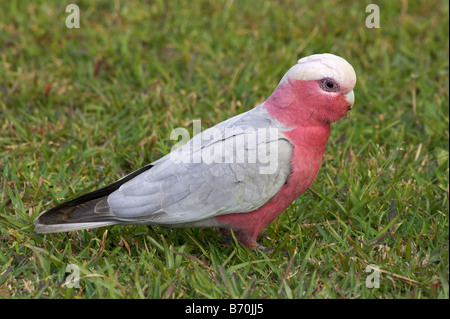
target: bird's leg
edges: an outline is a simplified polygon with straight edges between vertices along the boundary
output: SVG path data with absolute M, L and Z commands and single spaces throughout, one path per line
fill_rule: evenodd
M 256 243 L 251 249 L 252 251 L 256 253 L 261 252 L 266 253 L 271 251 L 275 249 L 275 247 L 266 247 L 258 243 Z
M 233 242 L 233 236 L 230 234 L 228 234 L 222 233 L 222 237 L 225 244 L 226 245 L 227 245 Z
M 219 228 L 220 233 L 221 233 L 225 243 L 227 245 L 230 243 L 234 242 L 234 237 L 237 239 L 238 243 L 256 253 L 262 252 L 265 253 L 273 252 L 277 250 L 279 246 L 283 242 L 276 242 L 279 244 L 272 247 L 266 247 L 256 241 L 257 238 L 265 238 L 273 242 L 275 241 L 267 236 L 265 232 L 260 233 L 256 235 L 253 233 L 248 233 L 244 231 L 240 230 L 233 230 L 230 228 Z M 281 249 L 280 253 L 286 256 L 289 256 L 287 249 Z
M 257 246 L 260 247 L 264 247 L 256 242 L 256 235 L 248 233 L 244 231 L 240 230 L 234 230 L 231 228 L 219 228 L 219 232 L 221 233 L 224 240 L 225 244 L 230 244 L 228 243 L 234 242 L 234 238 L 242 245 L 248 248 L 252 249 L 252 248 Z

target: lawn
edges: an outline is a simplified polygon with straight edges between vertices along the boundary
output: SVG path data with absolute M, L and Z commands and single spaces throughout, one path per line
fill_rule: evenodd
M 0 5 L 0 295 L 5 298 L 449 298 L 449 6 L 447 1 L 373 1 L 380 6 L 379 28 L 366 28 L 368 1 L 129 1 L 3 1 Z M 269 96 L 285 72 L 303 56 L 325 52 L 341 55 L 353 65 L 358 77 L 352 114 L 333 125 L 321 170 L 312 187 L 298 199 L 268 228 L 259 243 L 275 249 L 264 252 L 250 250 L 233 242 L 226 244 L 215 229 L 168 229 L 146 226 L 117 226 L 74 232 L 43 235 L 35 233 L 32 221 L 41 212 L 77 195 L 101 187 L 168 153 L 176 141 L 170 139 L 170 132 L 178 126 L 192 131 L 193 120 L 200 120 L 204 129 L 256 106 Z M 80 28 L 66 28 L 66 5 L 73 2 L 80 6 Z M 78 285 L 73 286 L 66 279 L 79 274 Z

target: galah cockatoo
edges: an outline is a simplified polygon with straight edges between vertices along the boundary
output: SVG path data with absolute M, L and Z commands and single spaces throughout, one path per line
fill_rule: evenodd
M 353 89 L 356 83 L 356 75 L 352 66 L 344 59 L 332 54 L 317 54 L 300 59 L 284 76 L 275 90 L 266 101 L 249 111 L 231 118 L 193 137 L 189 142 L 158 160 L 126 176 L 110 185 L 61 204 L 39 215 L 34 222 L 36 232 L 43 233 L 70 231 L 116 224 L 142 224 L 157 225 L 174 228 L 193 227 L 215 227 L 228 236 L 232 230 L 239 242 L 249 247 L 255 246 L 257 235 L 262 231 L 285 209 L 312 184 L 319 170 L 330 131 L 330 124 L 344 117 L 354 104 Z

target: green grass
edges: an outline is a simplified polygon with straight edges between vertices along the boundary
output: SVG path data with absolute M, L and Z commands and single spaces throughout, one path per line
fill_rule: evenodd
M 2 2 L 0 13 L 0 297 L 26 298 L 449 298 L 449 142 L 448 1 L 376 1 L 380 8 L 380 29 L 365 28 L 367 1 L 318 1 L 313 2 L 289 1 L 278 2 L 246 1 L 153 2 L 131 1 L 77 1 L 81 11 L 81 29 L 67 29 L 64 1 Z M 333 125 L 322 168 L 311 189 L 296 200 L 267 230 L 261 244 L 277 248 L 267 253 L 255 252 L 234 243 L 226 245 L 214 229 L 188 229 L 174 230 L 143 226 L 120 226 L 68 233 L 44 235 L 34 233 L 32 221 L 41 212 L 80 193 L 105 185 L 169 152 L 174 142 L 168 138 L 174 127 L 192 128 L 193 119 L 201 119 L 203 129 L 254 107 L 268 97 L 288 68 L 305 55 L 329 51 L 346 58 L 357 70 L 356 103 L 350 116 Z M 80 267 L 80 288 L 68 288 L 65 281 L 69 264 Z M 380 268 L 380 288 L 366 287 L 368 264 Z

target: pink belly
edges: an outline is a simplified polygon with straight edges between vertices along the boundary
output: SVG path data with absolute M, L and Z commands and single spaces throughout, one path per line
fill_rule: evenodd
M 227 233 L 227 229 L 232 228 L 238 240 L 243 244 L 251 247 L 256 244 L 256 236 L 263 230 L 300 195 L 311 185 L 317 175 L 321 164 L 323 153 L 312 156 L 305 154 L 305 150 L 300 150 L 294 147 L 294 155 L 291 164 L 293 170 L 287 182 L 270 201 L 260 208 L 251 212 L 245 213 L 241 213 L 218 216 L 215 219 L 225 228 L 224 232 Z

